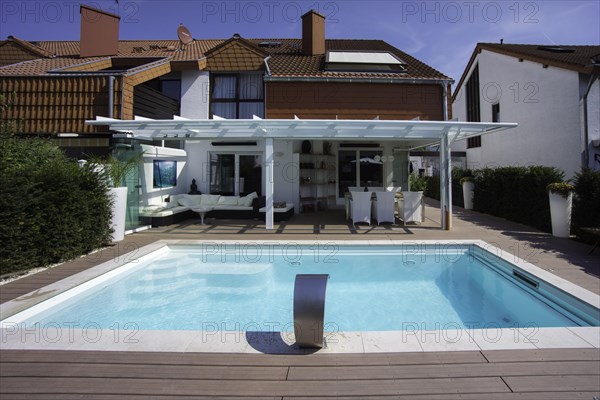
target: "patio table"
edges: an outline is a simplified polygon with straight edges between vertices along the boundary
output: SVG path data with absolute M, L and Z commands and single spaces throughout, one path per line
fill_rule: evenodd
M 192 207 L 191 210 L 199 214 L 201 218 L 201 224 L 204 225 L 204 221 L 205 215 L 209 212 L 213 210 L 213 207 Z

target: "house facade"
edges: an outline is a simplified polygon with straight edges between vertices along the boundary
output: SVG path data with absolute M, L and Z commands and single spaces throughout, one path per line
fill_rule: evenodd
M 468 168 L 482 168 L 488 166 L 516 166 L 539 165 L 554 166 L 564 171 L 567 178 L 571 177 L 585 166 L 600 170 L 600 79 L 600 46 L 553 46 L 479 43 L 476 48 L 453 94 L 453 115 L 461 121 L 517 122 L 519 126 L 501 135 L 492 134 L 453 144 L 453 150 L 466 152 L 466 160 Z
M 19 121 L 21 134 L 50 135 L 74 157 L 110 150 L 121 152 L 143 149 L 145 162 L 139 176 L 131 177 L 130 201 L 142 205 L 162 204 L 171 194 L 187 193 L 194 179 L 199 192 L 242 195 L 256 191 L 260 196 L 265 190 L 264 157 L 265 139 L 239 138 L 224 131 L 210 139 L 171 135 L 140 139 L 123 132 L 109 131 L 107 127 L 84 124 L 98 116 L 124 120 L 164 119 L 225 120 L 243 119 L 290 120 L 400 120 L 443 121 L 451 118 L 450 78 L 381 40 L 330 40 L 325 37 L 325 17 L 312 11 L 302 16 L 302 37 L 298 39 L 245 39 L 236 34 L 225 40 L 142 40 L 130 41 L 118 40 L 118 17 L 82 5 L 81 41 L 31 42 L 12 37 L 0 43 L 0 91 L 8 95 L 12 104 L 1 117 Z M 296 210 L 338 207 L 344 204 L 344 194 L 349 186 L 408 186 L 409 149 L 428 143 L 373 139 L 365 137 L 338 139 L 316 133 L 312 136 L 274 141 L 274 200 L 296 203 Z M 154 160 L 176 160 L 177 180 L 170 186 L 155 185 Z M 106 39 L 99 45 L 94 39 L 100 30 Z

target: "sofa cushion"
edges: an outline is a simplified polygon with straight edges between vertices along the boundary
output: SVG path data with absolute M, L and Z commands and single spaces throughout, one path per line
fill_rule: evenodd
M 168 209 L 174 208 L 180 206 L 179 202 L 178 201 L 181 197 L 183 195 L 176 194 L 178 195 L 170 195 L 169 198 L 169 203 L 168 201 L 165 205 L 165 208 Z
M 198 197 L 201 197 L 201 205 L 204 206 L 214 206 L 218 204 L 219 198 L 221 197 L 220 195 L 202 194 L 202 195 Z
M 239 204 L 239 197 L 235 196 L 220 196 L 218 200 L 217 205 L 234 206 L 238 206 Z
M 238 200 L 238 204 L 247 207 L 251 207 L 253 199 L 258 197 L 257 193 L 255 192 L 253 192 L 243 197 Z
M 153 213 L 162 211 L 166 209 L 167 208 L 161 205 L 148 205 L 146 206 L 142 206 L 140 209 L 140 213 L 147 214 L 151 214 Z
M 183 194 L 185 195 L 180 195 L 178 202 L 179 202 L 179 205 L 190 207 L 200 206 L 201 202 L 201 196 Z
M 141 217 L 142 216 L 153 217 L 163 217 L 187 211 L 191 208 L 183 206 L 177 206 L 169 209 L 164 209 L 152 212 L 140 212 Z

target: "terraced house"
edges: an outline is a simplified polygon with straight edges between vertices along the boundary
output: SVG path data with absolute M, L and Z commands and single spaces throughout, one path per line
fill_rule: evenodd
M 312 10 L 302 17 L 302 37 L 298 39 L 260 38 L 246 39 L 235 33 L 230 39 L 193 39 L 186 27 L 178 27 L 179 40 L 118 40 L 119 16 L 81 5 L 81 36 L 79 41 L 29 41 L 12 37 L 0 43 L 0 92 L 7 94 L 12 104 L 1 117 L 19 121 L 21 135 L 51 135 L 67 153 L 76 157 L 113 150 L 143 150 L 145 154 L 144 168 L 130 182 L 129 202 L 143 206 L 162 205 L 169 195 L 187 192 L 194 178 L 200 192 L 239 195 L 255 192 L 293 205 L 296 211 L 342 206 L 349 186 L 408 187 L 409 151 L 420 146 L 439 142 L 450 126 L 416 124 L 428 121 L 445 121 L 451 118 L 450 78 L 382 40 L 330 40 L 325 37 L 326 18 Z M 156 184 L 153 161 L 166 158 L 176 161 L 176 179 L 167 185 Z M 272 178 L 265 173 L 267 135 L 277 138 L 269 149 L 273 164 Z M 286 121 L 281 124 L 257 127 L 257 123 L 227 126 L 237 121 Z M 189 126 L 187 119 L 209 121 L 205 132 Z M 149 120 L 172 121 L 170 126 L 149 128 Z M 109 121 L 136 121 L 130 128 L 117 127 Z M 411 121 L 416 123 L 385 127 L 384 121 Z M 130 210 L 129 226 L 140 224 L 137 213 Z M 89 124 L 84 121 L 99 117 L 110 118 Z M 306 120 L 330 122 L 305 126 Z M 362 125 L 348 125 L 347 120 L 362 120 Z M 490 127 L 470 132 L 478 134 Z

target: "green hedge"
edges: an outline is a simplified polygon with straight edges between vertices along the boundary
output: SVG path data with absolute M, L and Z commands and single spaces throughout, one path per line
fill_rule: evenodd
M 107 185 L 99 176 L 88 168 L 80 168 L 74 160 L 68 160 L 60 149 L 43 139 L 24 139 L 4 134 L 0 140 L 0 186 L 3 192 L 0 201 L 0 274 L 44 266 L 74 258 L 106 244 L 110 239 L 110 199 L 107 195 Z
M 564 173 L 557 168 L 541 166 L 531 166 L 529 167 L 513 167 L 487 168 L 475 171 L 474 210 L 532 226 L 547 232 L 551 232 L 551 225 L 549 203 L 546 186 L 551 183 L 564 181 Z
M 579 236 L 585 237 L 587 235 L 578 229 L 584 227 L 600 227 L 600 171 L 596 171 L 586 168 L 576 175 L 574 179 L 575 192 L 573 200 L 572 223 L 572 231 Z
M 467 169 L 457 168 L 452 168 L 452 203 L 457 206 L 464 207 L 464 202 L 462 188 L 459 180 L 463 177 L 473 175 L 473 171 Z M 426 196 L 440 201 L 440 180 L 439 176 L 426 177 L 427 181 L 427 187 L 423 194 Z

